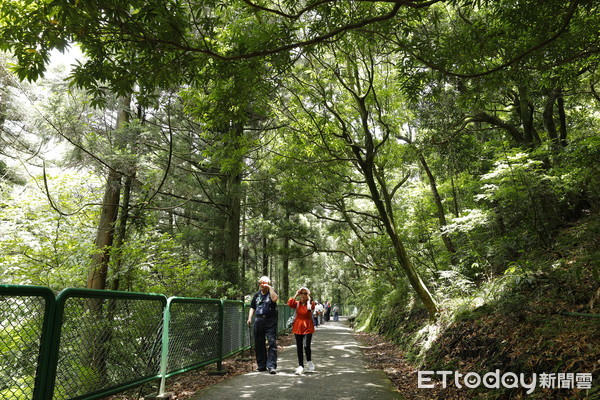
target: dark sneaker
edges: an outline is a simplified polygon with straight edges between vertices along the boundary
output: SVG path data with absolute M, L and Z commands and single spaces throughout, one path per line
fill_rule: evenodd
M 261 372 L 267 371 L 267 368 L 257 368 L 256 371 Z

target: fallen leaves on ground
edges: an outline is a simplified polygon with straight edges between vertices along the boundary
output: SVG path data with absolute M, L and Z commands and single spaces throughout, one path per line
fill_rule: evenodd
M 418 388 L 418 369 L 406 362 L 403 354 L 397 346 L 385 340 L 380 335 L 361 333 L 356 333 L 354 336 L 358 342 L 367 362 L 367 368 L 384 370 L 399 391 L 406 399 L 417 400 L 434 400 L 438 399 L 449 400 L 455 400 L 472 399 L 461 392 L 457 388 L 449 386 L 445 389 L 438 383 L 435 388 L 429 389 Z

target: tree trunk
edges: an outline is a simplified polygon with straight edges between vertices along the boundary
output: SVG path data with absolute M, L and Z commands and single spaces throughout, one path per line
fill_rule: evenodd
M 4 89 L 8 87 L 8 80 L 7 75 L 4 75 L 4 71 L 1 71 L 2 75 L 0 82 L 1 85 L 0 88 L 0 131 L 3 131 L 7 115 L 8 104 L 9 100 L 8 95 L 8 89 Z
M 392 242 L 395 253 L 400 264 L 406 274 L 411 285 L 427 309 L 431 320 L 436 320 L 438 311 L 437 305 L 431 294 L 410 260 L 403 244 L 392 225 L 386 213 L 381 214 L 381 206 L 377 207 L 384 222 L 386 230 Z M 369 185 L 371 188 L 371 183 Z
M 290 296 L 289 283 L 289 260 L 290 256 L 289 252 L 290 248 L 290 237 L 286 231 L 283 238 L 283 253 L 282 274 L 281 287 L 280 287 L 282 298 L 287 298 Z M 286 220 L 290 220 L 290 214 L 289 211 L 286 215 Z
M 106 284 L 111 247 L 113 242 L 115 224 L 118 214 L 120 195 L 121 175 L 116 171 L 111 169 L 108 176 L 105 191 L 99 225 L 96 238 L 95 245 L 96 249 L 91 258 L 91 263 L 87 280 L 87 288 L 92 289 L 106 289 Z
M 248 266 L 249 252 L 247 234 L 247 217 L 244 210 L 243 216 L 241 218 L 241 238 L 243 238 L 243 243 L 241 251 L 240 279 L 242 285 L 241 289 L 242 293 L 247 293 L 249 290 L 249 288 L 245 286 L 247 285 L 248 271 Z M 243 205 L 246 201 L 244 198 Z
M 89 269 L 86 287 L 90 289 L 106 289 L 107 276 L 110 258 L 110 253 L 114 238 L 115 226 L 118 214 L 120 200 L 121 178 L 121 174 L 116 170 L 111 168 L 108 175 L 97 234 L 95 242 L 96 249 L 91 258 L 91 264 Z M 121 102 L 122 108 L 118 114 L 117 118 L 116 129 L 120 129 L 124 127 L 128 121 L 128 101 L 123 98 Z
M 111 284 L 111 290 L 119 290 L 122 278 L 125 274 L 125 279 L 126 283 L 131 283 L 131 277 L 129 273 L 126 274 L 122 267 L 122 255 L 123 245 L 126 239 L 127 227 L 129 215 L 130 197 L 133 180 L 133 176 L 128 176 L 125 181 L 123 191 L 123 195 L 121 211 L 118 222 L 118 228 L 116 232 L 113 248 L 113 254 L 114 256 L 113 263 L 115 271 Z
M 228 177 L 228 188 L 227 192 L 229 196 L 228 212 L 225 224 L 224 239 L 224 261 L 225 275 L 228 281 L 235 286 L 239 284 L 240 271 L 239 270 L 239 260 L 240 252 L 239 248 L 240 242 L 241 199 L 240 191 L 242 178 L 240 173 Z
M 557 105 L 559 116 L 559 121 L 560 131 L 559 141 L 561 146 L 565 147 L 568 145 L 567 136 L 567 129 L 566 116 L 564 104 L 564 98 L 561 91 L 557 99 Z
M 558 92 L 554 89 L 549 95 L 544 108 L 543 117 L 544 126 L 546 129 L 551 140 L 553 145 L 555 146 L 559 144 L 559 140 L 556 125 L 554 119 L 554 107 L 556 100 L 558 97 Z
M 268 242 L 267 237 L 265 237 L 263 232 L 262 245 L 262 275 L 267 276 L 269 275 L 269 259 L 267 247 L 268 247 Z
M 106 290 L 108 269 L 114 234 L 114 230 L 118 212 L 120 192 L 121 176 L 117 171 L 111 169 L 108 176 L 97 235 L 95 243 L 96 249 L 91 258 L 91 264 L 89 269 L 86 287 L 89 289 Z M 97 331 L 85 331 L 81 340 L 85 344 L 82 356 L 85 363 L 89 364 L 100 376 L 106 374 L 106 349 L 108 337 L 105 327 Z M 104 299 L 98 298 L 86 299 L 85 306 L 89 312 L 86 316 L 95 322 L 106 319 Z
M 435 179 L 431 171 L 425 158 L 419 150 L 417 150 L 420 161 L 427 175 L 433 195 L 437 211 L 437 214 L 440 225 L 441 236 L 444 243 L 448 252 L 453 255 L 456 253 L 456 249 L 451 239 L 448 234 L 444 232 L 444 229 L 447 225 L 447 221 L 445 217 L 445 213 L 442 202 L 441 197 L 439 193 Z
M 399 263 L 406 274 L 409 282 L 425 306 L 432 321 L 436 320 L 438 311 L 437 305 L 431 294 L 419 275 L 407 254 L 406 250 L 393 225 L 390 216 L 386 210 L 373 175 L 373 167 L 372 160 L 359 161 L 359 162 L 368 185 L 372 198 L 382 222 L 383 222 L 388 235 L 391 240 L 394 252 Z M 359 153 L 360 149 L 356 148 Z
M 533 112 L 533 107 L 530 103 L 528 97 L 528 92 L 524 86 L 519 86 L 519 111 L 522 124 L 523 128 L 525 143 L 528 147 L 532 148 L 540 143 L 540 139 L 534 125 Z
M 225 134 L 223 140 L 224 149 L 223 150 L 224 156 L 218 169 L 218 173 L 221 174 L 221 182 L 223 195 L 220 202 L 222 206 L 217 206 L 221 217 L 220 224 L 221 230 L 216 234 L 213 252 L 213 259 L 219 279 L 231 283 L 237 289 L 240 282 L 240 268 L 239 264 L 240 252 L 241 205 L 242 193 L 242 180 L 243 158 L 240 154 L 239 142 L 244 128 L 240 125 L 233 125 L 223 129 L 228 129 Z M 228 165 L 227 169 L 222 167 Z
M 453 196 L 453 200 L 454 214 L 456 218 L 460 218 L 460 210 L 458 202 L 458 195 L 454 179 L 454 171 L 451 171 L 450 177 L 451 179 L 451 183 Z
M 484 122 L 500 128 L 505 130 L 513 139 L 519 145 L 526 145 L 527 142 L 523 135 L 518 128 L 510 124 L 495 116 L 483 112 L 468 118 L 469 122 Z
M 391 195 L 387 191 L 387 187 L 377 184 L 375 157 L 376 155 L 376 148 L 374 143 L 373 136 L 369 128 L 368 119 L 368 112 L 363 98 L 355 97 L 361 115 L 363 130 L 365 137 L 364 147 L 355 145 L 351 137 L 346 138 L 347 142 L 350 146 L 355 157 L 356 162 L 360 169 L 367 183 L 371 195 L 371 199 L 376 207 L 380 218 L 391 241 L 398 262 L 406 274 L 411 285 L 423 303 L 427 310 L 430 318 L 433 322 L 437 318 L 438 308 L 436 303 L 431 294 L 413 265 L 399 236 L 396 231 L 393 214 L 391 207 Z M 383 199 L 387 199 L 388 206 Z

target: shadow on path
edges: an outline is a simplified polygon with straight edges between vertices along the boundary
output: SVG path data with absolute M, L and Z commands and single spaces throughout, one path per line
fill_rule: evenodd
M 309 400 L 331 399 L 342 400 L 383 400 L 403 398 L 383 371 L 367 369 L 359 346 L 352 335 L 352 331 L 342 318 L 342 322 L 330 322 L 318 327 L 312 341 L 312 356 L 316 368 L 314 372 L 295 376 L 294 371 L 297 366 L 296 349 L 295 344 L 279 354 L 277 375 L 271 375 L 267 372 L 254 372 L 237 376 L 197 392 L 190 400 L 268 399 L 277 400 L 298 399 L 305 398 Z

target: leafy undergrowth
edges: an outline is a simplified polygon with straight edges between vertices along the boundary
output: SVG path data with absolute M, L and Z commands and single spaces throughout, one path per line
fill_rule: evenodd
M 439 320 L 435 325 L 429 325 L 426 314 L 417 305 L 399 314 L 402 321 L 392 330 L 379 330 L 378 334 L 358 334 L 357 338 L 363 345 L 363 349 L 371 367 L 384 369 L 407 399 L 600 399 L 600 288 L 598 276 L 600 264 L 600 220 L 593 218 L 564 231 L 558 239 L 553 250 L 529 254 L 518 263 L 527 265 L 526 269 L 514 268 L 491 284 L 473 294 L 469 302 L 449 302 L 444 304 Z M 469 390 L 460 379 L 461 389 L 455 386 L 453 373 L 444 389 L 440 375 L 433 379 L 434 388 L 418 388 L 418 371 L 457 371 L 463 374 L 475 371 L 481 378 L 487 373 L 498 371 L 500 377 L 506 373 L 523 374 L 528 385 L 534 373 L 537 377 L 537 385 L 530 394 L 523 386 L 508 388 L 502 386 L 487 388 L 482 384 Z M 582 374 L 592 374 L 591 390 L 577 389 L 579 385 L 570 380 Z M 542 374 L 556 374 L 554 388 L 541 388 Z M 558 380 L 561 373 L 570 374 L 563 377 L 563 384 L 574 388 L 559 388 Z

